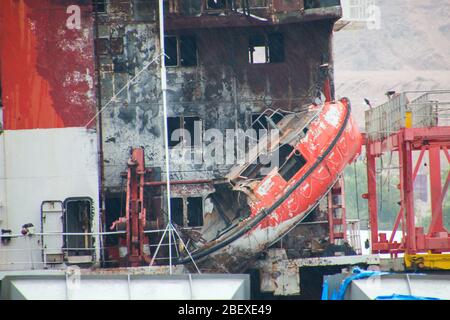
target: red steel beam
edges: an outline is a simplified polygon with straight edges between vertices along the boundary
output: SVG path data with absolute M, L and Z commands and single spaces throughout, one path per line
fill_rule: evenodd
M 376 161 L 375 157 L 369 153 L 367 153 L 367 170 L 368 192 L 366 196 L 368 201 L 369 217 L 369 221 L 371 233 L 371 237 L 372 243 L 378 243 L 378 216 L 377 195 L 376 172 Z M 373 251 L 373 245 L 372 247 L 372 252 Z
M 441 182 L 440 150 L 442 149 L 450 164 L 450 155 L 448 149 L 450 145 L 450 126 L 445 127 L 413 128 L 402 129 L 397 133 L 379 141 L 366 141 L 367 163 L 368 193 L 364 196 L 368 201 L 372 243 L 372 252 L 396 254 L 405 250 L 411 254 L 430 251 L 439 252 L 450 251 L 450 235 L 443 225 L 442 203 L 450 183 L 450 171 L 443 188 Z M 401 207 L 395 221 L 393 231 L 388 242 L 385 234 L 378 234 L 377 190 L 376 181 L 376 158 L 382 155 L 386 151 L 399 151 L 401 203 Z M 423 228 L 415 227 L 414 204 L 414 181 L 418 173 L 426 151 L 428 151 L 430 159 L 429 163 L 432 204 L 432 221 L 428 234 L 423 234 Z M 393 243 L 395 235 L 401 221 L 404 244 Z M 412 152 L 421 150 L 417 162 L 413 168 Z
M 389 240 L 389 243 L 393 243 L 394 238 L 401 220 L 402 220 L 403 214 L 403 207 L 401 207 L 398 214 L 395 222 L 394 227 Z
M 444 232 L 443 221 L 442 198 L 441 169 L 440 158 L 440 147 L 431 147 L 429 151 L 429 161 L 430 179 L 431 201 L 431 213 L 432 217 L 431 224 L 429 230 L 429 236 L 437 232 Z
M 400 150 L 401 155 L 400 158 L 402 159 L 401 163 L 402 169 L 401 167 L 402 202 L 404 207 L 406 218 L 406 226 L 407 234 L 406 232 L 407 242 L 407 249 L 409 253 L 415 253 L 417 249 L 416 241 L 415 236 L 415 224 L 414 201 L 413 189 L 412 170 L 412 149 L 410 141 L 404 141 Z
M 425 152 L 427 149 L 426 145 L 421 148 L 421 151 L 418 160 L 417 160 L 413 175 L 413 182 L 414 182 L 416 178 L 422 162 Z
M 402 136 L 408 137 L 408 139 L 414 142 L 412 146 L 414 150 L 419 150 L 423 147 L 423 142 L 427 140 L 427 144 L 431 146 L 435 145 L 450 148 L 450 126 L 443 126 L 441 127 L 417 128 L 406 128 L 402 129 L 397 133 L 391 135 L 383 139 L 370 141 L 367 136 L 366 152 L 375 156 L 379 156 L 384 153 L 390 151 L 398 151 L 400 143 L 399 142 L 399 137 Z
M 170 184 L 173 185 L 192 184 L 199 184 L 212 183 L 212 180 L 181 180 L 177 181 L 170 181 Z M 166 181 L 152 181 L 150 182 L 144 182 L 143 185 L 148 186 L 155 186 L 166 185 Z

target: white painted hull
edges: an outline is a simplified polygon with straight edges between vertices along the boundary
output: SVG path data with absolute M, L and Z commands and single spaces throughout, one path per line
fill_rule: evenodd
M 1 206 L 0 229 L 11 229 L 13 234 L 19 234 L 23 225 L 32 222 L 36 233 L 41 231 L 41 215 L 40 210 L 42 202 L 48 200 L 63 200 L 73 197 L 86 197 L 92 199 L 94 211 L 92 221 L 92 232 L 99 232 L 99 201 L 99 181 L 97 153 L 97 135 L 95 131 L 82 128 L 59 128 L 57 129 L 7 130 L 0 135 L 0 198 Z M 42 254 L 41 236 L 31 236 L 14 238 L 7 244 L 0 244 L 0 270 L 13 270 L 42 269 L 44 265 Z M 99 239 L 95 237 L 96 250 L 95 260 L 98 261 L 100 254 Z M 62 265 L 54 265 L 55 269 Z

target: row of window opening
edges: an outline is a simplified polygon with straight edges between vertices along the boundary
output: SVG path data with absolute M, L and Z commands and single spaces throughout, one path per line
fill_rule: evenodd
M 249 37 L 248 48 L 248 63 L 253 64 L 280 63 L 284 61 L 285 57 L 284 46 L 284 38 L 282 34 L 278 33 L 254 35 Z M 196 66 L 198 63 L 198 51 L 196 38 L 193 36 L 166 36 L 164 45 L 165 47 L 165 65 L 171 67 L 181 66 L 186 67 Z

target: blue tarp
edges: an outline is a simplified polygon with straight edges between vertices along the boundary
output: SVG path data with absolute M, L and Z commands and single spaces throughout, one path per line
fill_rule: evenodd
M 324 283 L 322 295 L 322 300 L 343 300 L 347 289 L 353 280 L 368 278 L 374 276 L 380 276 L 389 273 L 377 271 L 369 271 L 363 270 L 357 267 L 352 270 L 353 275 L 346 278 L 341 285 L 338 291 L 334 290 L 331 294 L 331 297 L 329 297 L 329 287 L 327 279 Z
M 328 297 L 328 291 L 329 289 L 328 280 L 326 279 L 323 284 L 323 288 L 321 300 L 329 300 Z
M 394 294 L 390 296 L 380 296 L 375 299 L 376 300 L 439 300 L 441 299 L 429 297 L 423 297 L 407 295 L 400 295 Z
M 322 300 L 344 300 L 345 294 L 348 287 L 353 280 L 368 278 L 375 276 L 380 276 L 390 274 L 386 272 L 374 271 L 366 271 L 357 267 L 352 270 L 353 275 L 346 278 L 342 283 L 337 291 L 335 290 L 332 291 L 330 297 L 329 290 L 330 290 L 328 280 L 325 280 L 323 284 Z M 441 299 L 429 297 L 422 297 L 406 295 L 393 294 L 389 296 L 379 296 L 374 300 L 439 300 Z

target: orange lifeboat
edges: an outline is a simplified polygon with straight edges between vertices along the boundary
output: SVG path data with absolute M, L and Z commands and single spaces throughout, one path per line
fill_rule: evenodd
M 254 159 L 261 155 L 253 149 L 248 154 L 248 162 L 234 167 L 227 176 L 227 192 L 235 195 L 236 202 L 218 199 L 215 203 L 221 203 L 222 207 L 228 205 L 230 210 L 222 209 L 222 216 L 239 207 L 239 215 L 227 219 L 232 222 L 220 228 L 213 226 L 216 222 L 206 223 L 202 231 L 206 240 L 201 246 L 190 248 L 192 258 L 205 269 L 214 268 L 226 269 L 231 272 L 242 271 L 242 266 L 287 233 L 307 216 L 315 208 L 341 175 L 346 165 L 354 160 L 361 151 L 362 137 L 351 115 L 351 108 L 349 100 L 345 98 L 340 101 L 325 103 L 321 108 L 313 106 L 304 115 L 292 114 L 286 116 L 275 125 L 279 132 L 279 137 L 269 140 L 268 153 L 276 152 L 279 158 L 278 164 L 263 176 L 262 169 L 268 170 L 266 166 L 254 163 Z M 207 230 L 215 229 L 216 234 L 208 239 Z M 189 257 L 178 259 L 178 263 L 186 263 L 191 261 Z M 224 191 L 219 188 L 216 194 Z

